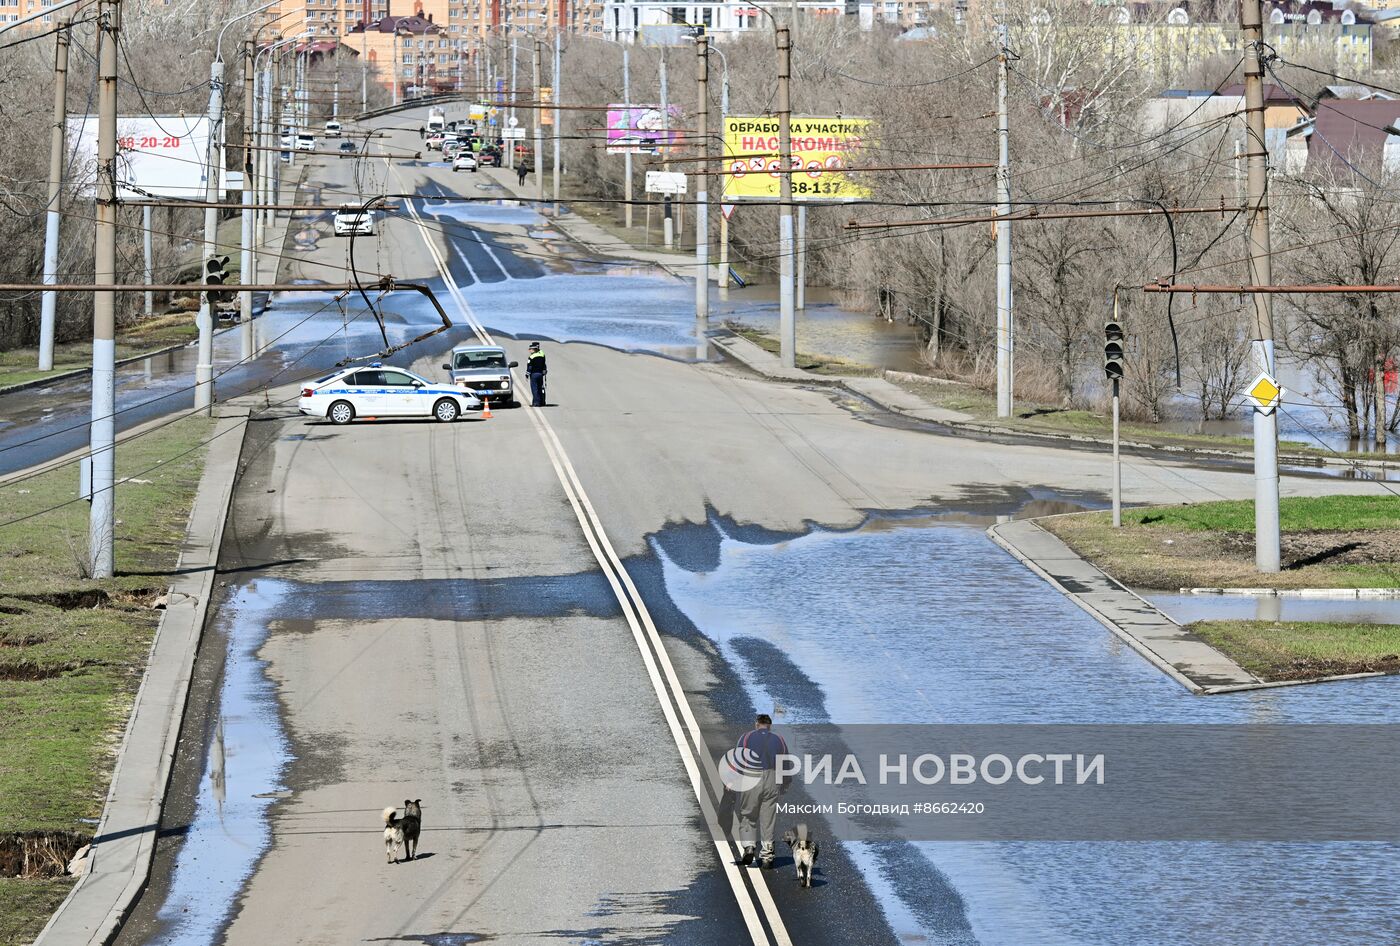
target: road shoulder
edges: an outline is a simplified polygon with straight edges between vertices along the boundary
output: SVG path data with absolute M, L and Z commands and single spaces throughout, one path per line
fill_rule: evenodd
M 116 931 L 145 884 L 154 848 L 192 670 L 215 577 L 218 551 L 237 472 L 249 410 L 245 407 L 225 406 L 209 448 L 169 598 L 153 644 L 148 665 L 129 720 L 98 831 L 87 859 L 87 870 L 42 931 L 35 944 L 105 943 Z

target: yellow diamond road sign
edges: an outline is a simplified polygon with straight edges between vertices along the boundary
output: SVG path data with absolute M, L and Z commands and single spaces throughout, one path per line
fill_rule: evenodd
M 1249 386 L 1246 391 L 1247 398 L 1262 412 L 1269 413 L 1277 407 L 1282 391 L 1276 380 L 1266 372 L 1259 375 Z

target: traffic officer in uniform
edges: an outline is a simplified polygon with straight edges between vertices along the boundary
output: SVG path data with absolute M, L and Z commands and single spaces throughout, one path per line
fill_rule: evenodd
M 526 371 L 531 385 L 532 401 L 532 407 L 545 407 L 545 377 L 547 373 L 546 359 L 538 342 L 531 342 L 529 346 L 529 352 L 526 365 Z

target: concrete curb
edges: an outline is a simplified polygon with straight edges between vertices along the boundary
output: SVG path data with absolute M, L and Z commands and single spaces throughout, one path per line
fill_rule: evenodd
M 160 621 L 144 675 L 126 729 L 104 810 L 88 859 L 87 870 L 41 932 L 34 946 L 74 946 L 78 944 L 105 944 L 113 938 L 147 882 L 193 670 L 214 585 L 219 550 L 239 464 L 250 408 L 223 406 L 210 444 L 169 596 L 169 604 Z
M 1090 563 L 1032 520 L 1013 520 L 991 526 L 986 533 L 998 545 L 1084 610 L 1163 672 L 1195 694 L 1202 695 L 1268 686 L 1234 661 L 1186 631 L 1159 610 Z

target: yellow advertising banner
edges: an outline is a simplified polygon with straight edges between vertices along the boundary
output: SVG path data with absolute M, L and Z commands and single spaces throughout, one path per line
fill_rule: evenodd
M 792 117 L 791 121 L 792 193 L 795 200 L 838 201 L 861 199 L 872 195 L 868 188 L 851 182 L 841 171 L 869 139 L 870 119 L 825 117 Z M 778 199 L 780 195 L 779 119 L 765 116 L 729 116 L 724 120 L 724 200 Z

